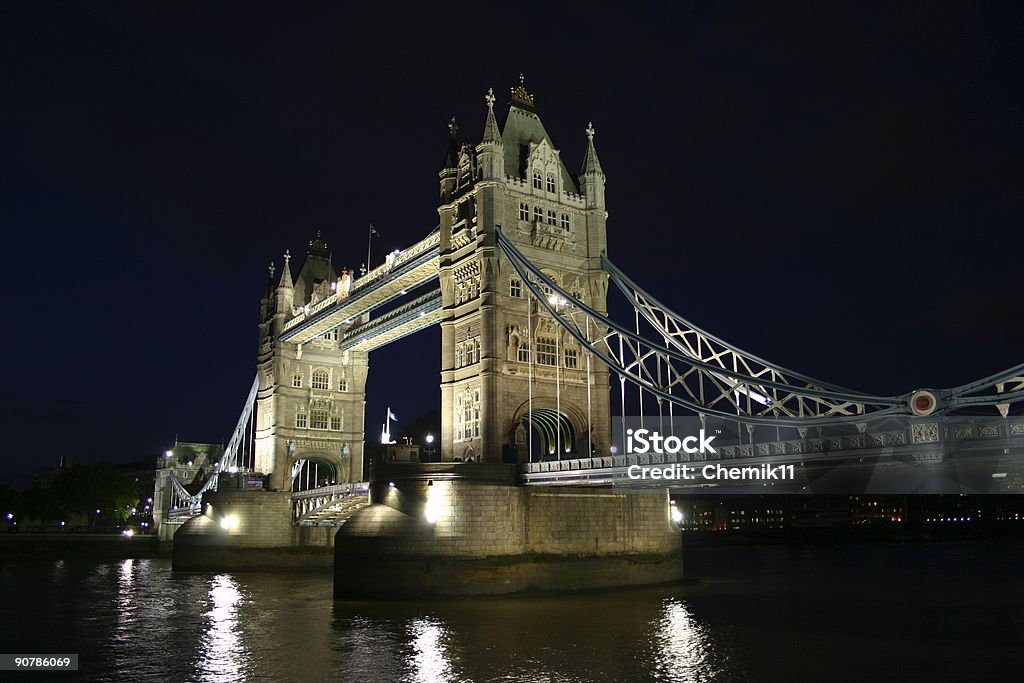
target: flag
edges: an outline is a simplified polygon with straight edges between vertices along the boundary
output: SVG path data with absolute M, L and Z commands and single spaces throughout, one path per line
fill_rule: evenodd
M 397 418 L 393 412 L 388 407 L 388 419 L 390 420 L 397 421 Z

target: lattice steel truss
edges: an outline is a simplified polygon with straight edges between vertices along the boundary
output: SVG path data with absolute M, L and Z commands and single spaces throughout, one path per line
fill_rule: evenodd
M 602 257 L 602 266 L 635 310 L 636 331 L 630 330 L 578 300 L 538 269 L 499 232 L 497 242 L 540 305 L 592 355 L 602 362 L 624 382 L 628 382 L 664 402 L 704 416 L 743 420 L 745 424 L 800 428 L 812 426 L 855 424 L 862 428 L 869 419 L 900 415 L 945 413 L 969 406 L 997 406 L 1004 416 L 1012 402 L 1024 400 L 1024 365 L 953 390 L 929 392 L 923 411 L 912 408 L 922 391 L 898 396 L 873 396 L 810 378 L 747 353 L 710 334 L 676 314 L 636 285 L 608 260 Z M 654 342 L 641 334 L 641 318 L 646 324 L 645 330 L 653 330 Z

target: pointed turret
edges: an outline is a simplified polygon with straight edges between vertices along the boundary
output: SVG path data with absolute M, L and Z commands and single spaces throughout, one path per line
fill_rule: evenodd
M 275 266 L 273 262 L 270 262 L 268 269 L 269 276 L 262 296 L 260 301 L 261 309 L 261 314 L 260 321 L 267 321 L 272 314 L 274 309 L 271 307 L 271 303 L 274 299 L 275 285 L 274 280 Z
M 493 107 L 495 100 L 492 88 L 489 88 L 487 93 L 484 98 L 487 106 L 487 114 L 486 121 L 481 143 L 492 143 L 501 144 L 501 134 L 495 116 Z
M 278 289 L 283 288 L 292 289 L 294 284 L 290 269 L 290 258 L 291 260 L 290 250 L 286 250 L 284 254 L 284 264 L 280 280 L 278 284 Z
M 486 120 L 482 140 L 477 147 L 478 161 L 483 179 L 504 179 L 504 146 L 494 112 L 493 107 L 495 100 L 493 89 L 489 89 L 484 99 L 487 106 Z
M 284 264 L 281 276 L 275 292 L 275 304 L 271 329 L 273 337 L 277 338 L 283 330 L 284 325 L 293 315 L 293 282 L 290 270 L 290 251 L 286 250 L 284 254 Z
M 440 195 L 443 201 L 448 201 L 454 190 L 457 174 L 457 170 L 459 151 L 459 145 L 457 139 L 458 126 L 455 118 L 453 115 L 448 125 L 449 131 L 449 141 L 442 168 L 439 173 L 440 181 Z
M 581 193 L 586 197 L 586 208 L 604 208 L 605 175 L 601 167 L 594 143 L 595 130 L 591 121 L 586 128 L 587 146 L 579 179 Z

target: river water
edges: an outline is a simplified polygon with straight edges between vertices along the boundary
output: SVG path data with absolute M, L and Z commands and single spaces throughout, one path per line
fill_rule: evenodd
M 553 595 L 395 602 L 334 602 L 330 575 L 274 573 L 173 573 L 167 559 L 133 559 L 105 563 L 64 561 L 11 563 L 0 558 L 0 626 L 4 653 L 80 653 L 79 674 L 17 674 L 17 679 L 149 681 L 724 681 L 1021 680 L 1024 663 L 1024 539 L 921 544 L 696 548 L 687 551 L 687 573 L 701 581 L 674 586 Z

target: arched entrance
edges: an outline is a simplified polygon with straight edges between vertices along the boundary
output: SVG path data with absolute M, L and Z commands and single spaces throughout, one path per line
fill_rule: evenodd
M 577 446 L 577 429 L 573 421 L 569 416 L 554 409 L 537 407 L 521 414 L 513 430 L 513 441 L 518 461 L 525 462 L 531 459 L 535 461 L 550 460 L 573 457 Z
M 294 461 L 292 467 L 291 491 L 294 493 L 331 485 L 341 483 L 337 463 L 327 458 L 311 455 Z

